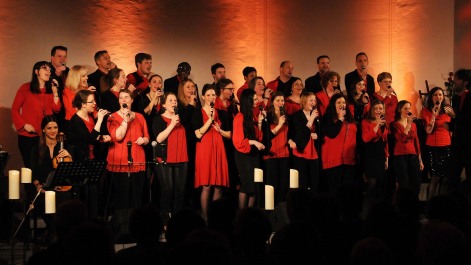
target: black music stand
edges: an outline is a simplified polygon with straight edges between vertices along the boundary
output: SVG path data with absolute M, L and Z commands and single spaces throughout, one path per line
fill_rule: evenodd
M 46 189 L 50 189 L 56 186 L 72 186 L 76 188 L 86 184 L 97 183 L 99 179 L 103 174 L 105 170 L 106 166 L 106 161 L 81 161 L 79 162 L 65 162 L 59 163 L 57 169 L 53 173 L 49 175 L 43 187 Z

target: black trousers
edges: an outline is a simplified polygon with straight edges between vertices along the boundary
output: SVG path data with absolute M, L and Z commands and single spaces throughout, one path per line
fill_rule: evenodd
M 398 188 L 408 188 L 418 195 L 419 195 L 420 191 L 421 179 L 421 174 L 419 164 L 418 155 L 395 155 L 393 164 L 394 168 L 395 175 L 398 183 Z
M 312 192 L 316 193 L 318 191 L 319 179 L 319 170 L 318 159 L 307 159 L 295 156 L 292 156 L 293 166 L 294 169 L 298 170 L 299 178 L 299 188 L 309 188 Z
M 157 177 L 159 182 L 160 190 L 160 208 L 162 217 L 164 222 L 168 221 L 170 214 L 175 213 L 183 209 L 185 204 L 185 190 L 187 175 L 187 171 L 188 163 L 170 163 L 164 164 L 160 163 L 156 165 Z
M 286 195 L 289 190 L 289 158 L 275 158 L 271 159 L 264 160 L 265 165 L 265 169 L 264 173 L 267 185 L 270 185 L 274 187 L 275 197 L 275 203 L 277 204 L 281 202 L 286 201 Z

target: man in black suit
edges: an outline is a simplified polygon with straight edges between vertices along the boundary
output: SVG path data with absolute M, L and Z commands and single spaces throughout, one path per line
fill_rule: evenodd
M 452 160 L 450 182 L 449 190 L 462 190 L 467 196 L 471 196 L 471 113 L 471 93 L 468 92 L 471 88 L 471 69 L 459 69 L 454 75 L 454 87 L 453 89 L 455 94 L 452 98 L 452 108 L 447 106 L 445 109 L 446 113 L 453 118 L 450 127 L 453 133 L 452 135 L 451 154 Z M 465 168 L 466 175 L 466 179 L 462 180 L 461 175 L 463 168 Z
M 181 62 L 178 66 L 176 72 L 177 70 L 177 75 L 174 76 L 165 80 L 164 83 L 164 90 L 166 93 L 171 92 L 175 94 L 176 95 L 178 95 L 178 87 L 181 81 L 189 76 L 191 71 L 191 67 L 189 63 L 185 62 Z
M 347 93 L 350 94 L 351 90 L 352 83 L 356 83 L 361 80 L 365 82 L 367 93 L 370 95 L 374 95 L 375 91 L 375 82 L 373 76 L 369 75 L 367 69 L 369 62 L 367 55 L 363 52 L 361 52 L 356 55 L 356 67 L 358 68 L 349 73 L 345 77 L 345 85 Z
M 318 57 L 317 56 L 317 61 L 318 71 L 315 75 L 310 77 L 305 80 L 305 89 L 310 92 L 316 93 L 322 91 L 321 79 L 324 74 L 329 71 L 330 71 L 330 59 L 328 55 L 322 55 Z

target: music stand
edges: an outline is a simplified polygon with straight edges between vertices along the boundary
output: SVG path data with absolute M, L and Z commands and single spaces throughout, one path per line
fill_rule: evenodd
M 106 161 L 81 161 L 77 162 L 63 162 L 59 163 L 57 168 L 54 173 L 49 175 L 43 187 L 47 189 L 51 188 L 55 186 L 72 186 L 76 187 L 91 183 L 96 183 L 103 174 L 105 170 L 106 166 Z

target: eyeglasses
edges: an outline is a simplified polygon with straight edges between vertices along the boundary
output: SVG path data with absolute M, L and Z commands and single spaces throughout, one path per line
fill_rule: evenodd
M 95 101 L 90 101 L 88 102 L 85 103 L 95 104 L 97 102 Z
M 48 71 L 51 71 L 51 68 L 46 66 L 41 66 L 40 69 L 44 69 Z

